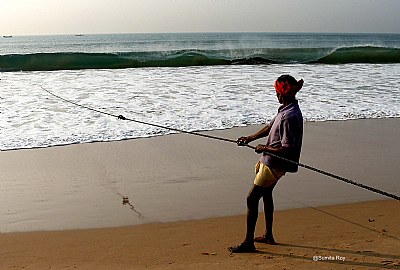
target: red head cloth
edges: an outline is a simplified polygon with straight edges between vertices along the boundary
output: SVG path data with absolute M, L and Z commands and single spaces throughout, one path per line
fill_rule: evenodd
M 286 81 L 278 82 L 278 80 L 275 81 L 274 86 L 277 92 L 278 93 L 284 96 L 295 96 L 295 95 L 302 87 L 304 82 L 302 79 L 298 81 L 297 84 L 290 84 L 290 83 Z

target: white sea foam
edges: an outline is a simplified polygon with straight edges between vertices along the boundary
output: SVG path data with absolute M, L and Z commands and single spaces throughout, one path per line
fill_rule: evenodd
M 400 117 L 400 64 L 300 65 L 238 66 L 127 69 L 115 70 L 89 70 L 42 72 L 17 72 L 1 73 L 0 113 L 0 150 L 39 147 L 96 141 L 117 140 L 166 134 L 170 131 L 120 120 L 89 111 L 61 101 L 46 93 L 39 86 L 72 101 L 117 115 L 121 114 L 130 118 L 190 131 L 220 129 L 253 124 L 261 124 L 271 119 L 279 107 L 273 87 L 273 82 L 279 75 L 287 73 L 305 80 L 304 88 L 297 95 L 306 121 L 343 120 L 365 118 Z

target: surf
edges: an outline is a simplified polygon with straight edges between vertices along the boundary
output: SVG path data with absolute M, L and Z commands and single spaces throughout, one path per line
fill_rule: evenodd
M 340 48 L 335 50 L 331 53 L 324 57 L 315 61 L 316 63 L 327 64 L 338 64 L 361 63 L 377 64 L 392 63 L 400 63 L 400 49 L 398 48 L 375 47 L 371 46 L 359 46 L 355 47 L 350 47 Z
M 120 69 L 131 68 L 164 67 L 208 66 L 219 65 L 257 65 L 280 64 L 339 64 L 362 63 L 376 64 L 383 63 L 400 63 L 400 48 L 368 46 L 355 46 L 353 47 L 325 48 L 267 48 L 204 50 L 188 49 L 182 50 L 139 52 L 95 53 L 71 52 L 16 54 L 0 55 L 0 71 L 4 72 L 11 71 L 42 71 L 65 70 L 94 69 Z

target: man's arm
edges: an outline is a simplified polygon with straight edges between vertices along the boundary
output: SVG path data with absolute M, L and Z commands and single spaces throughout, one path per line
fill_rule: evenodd
M 255 153 L 256 152 L 260 154 L 264 152 L 267 152 L 278 155 L 282 155 L 284 156 L 288 151 L 289 153 L 290 149 L 289 147 L 281 146 L 277 147 L 273 147 L 266 145 L 259 144 L 255 149 Z
M 266 137 L 269 133 L 271 128 L 271 125 L 269 124 L 256 133 L 252 135 L 246 137 L 241 137 L 237 140 L 237 144 L 240 146 L 242 146 L 247 144 L 251 142 L 260 138 Z
M 299 124 L 298 119 L 294 117 L 286 119 L 282 119 L 280 126 L 280 132 L 281 142 L 279 146 L 271 147 L 273 146 L 260 144 L 254 149 L 258 153 L 269 152 L 269 153 L 278 155 L 279 156 L 287 157 L 290 152 L 293 151 L 293 146 L 295 145 L 296 137 L 296 130 L 298 130 Z

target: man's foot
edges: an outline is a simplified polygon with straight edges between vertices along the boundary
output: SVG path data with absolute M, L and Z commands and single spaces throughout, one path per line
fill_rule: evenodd
M 263 236 L 257 237 L 254 238 L 254 241 L 260 243 L 265 243 L 271 245 L 276 245 L 276 243 L 273 237 L 271 236 L 272 237 L 268 237 L 264 235 Z
M 244 242 L 241 244 L 236 246 L 230 247 L 227 249 L 232 253 L 251 253 L 256 252 L 256 249 L 253 243 Z

